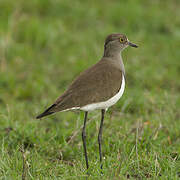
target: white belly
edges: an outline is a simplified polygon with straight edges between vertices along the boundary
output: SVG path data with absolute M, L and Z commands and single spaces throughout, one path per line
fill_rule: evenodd
M 122 76 L 122 82 L 121 87 L 118 93 L 114 96 L 108 100 L 103 102 L 95 103 L 87 105 L 84 106 L 79 108 L 80 110 L 87 111 L 92 111 L 98 109 L 106 109 L 113 105 L 120 99 L 124 92 L 125 86 L 125 79 L 123 75 Z

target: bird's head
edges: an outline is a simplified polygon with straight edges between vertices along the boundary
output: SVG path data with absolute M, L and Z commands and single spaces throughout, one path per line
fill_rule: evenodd
M 111 34 L 107 36 L 106 41 L 105 39 L 104 50 L 105 54 L 111 52 L 120 52 L 124 49 L 129 46 L 137 48 L 138 46 L 135 44 L 131 43 L 125 35 L 121 34 Z

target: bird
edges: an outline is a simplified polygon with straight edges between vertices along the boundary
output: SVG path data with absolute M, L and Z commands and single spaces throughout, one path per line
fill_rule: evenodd
M 125 69 L 122 58 L 121 53 L 123 50 L 129 46 L 137 48 L 137 45 L 129 41 L 126 35 L 119 33 L 115 33 L 107 36 L 105 40 L 104 47 L 104 52 L 102 57 L 97 63 L 90 67 L 79 75 L 70 85 L 64 93 L 48 108 L 42 113 L 36 117 L 37 119 L 59 112 L 74 110 L 79 110 L 84 111 L 84 122 L 82 130 L 82 138 L 84 153 L 86 164 L 87 171 L 89 167 L 87 151 L 86 144 L 86 125 L 88 113 L 95 110 L 101 110 L 101 118 L 99 130 L 98 135 L 99 155 L 100 163 L 101 170 L 103 166 L 102 159 L 102 132 L 105 114 L 105 112 L 121 98 L 124 92 L 125 88 Z

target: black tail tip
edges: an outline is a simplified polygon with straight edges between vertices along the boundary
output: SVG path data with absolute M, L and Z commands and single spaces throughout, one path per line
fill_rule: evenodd
M 43 117 L 41 114 L 37 116 L 36 115 L 36 119 L 39 119 Z
M 56 104 L 54 104 L 47 109 L 41 114 L 36 117 L 36 119 L 39 119 L 43 117 L 54 113 L 53 111 L 52 113 L 52 109 L 55 105 L 56 107 Z
M 35 117 L 37 118 L 35 119 L 39 119 L 43 117 L 47 116 L 54 113 L 55 112 L 46 112 L 45 110 L 45 112 Z

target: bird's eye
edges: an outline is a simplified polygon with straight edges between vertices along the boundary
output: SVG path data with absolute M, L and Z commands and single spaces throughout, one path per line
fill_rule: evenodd
M 125 40 L 123 38 L 120 38 L 119 40 L 122 44 Z

